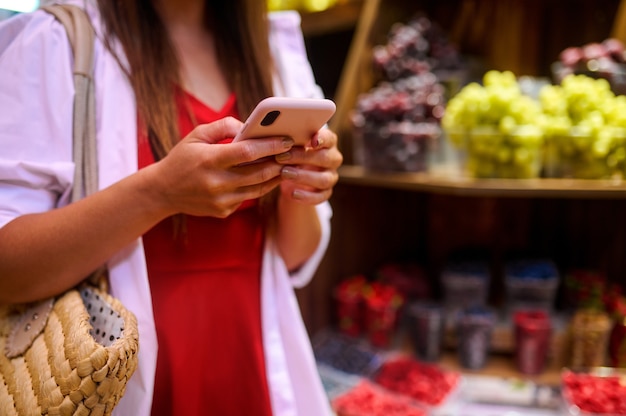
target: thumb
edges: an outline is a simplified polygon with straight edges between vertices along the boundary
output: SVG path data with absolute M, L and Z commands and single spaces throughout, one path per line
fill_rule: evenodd
M 243 122 L 233 117 L 229 116 L 207 124 L 202 124 L 195 127 L 190 136 L 210 144 L 214 144 L 226 139 L 232 139 L 239 131 L 243 127 Z

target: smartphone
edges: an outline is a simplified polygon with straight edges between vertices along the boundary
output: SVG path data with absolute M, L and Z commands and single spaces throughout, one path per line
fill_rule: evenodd
M 305 145 L 317 131 L 325 125 L 335 112 L 336 108 L 335 104 L 332 100 L 324 99 L 281 97 L 269 97 L 259 102 L 245 122 L 243 127 L 232 141 L 273 136 L 289 136 L 294 140 L 296 145 Z

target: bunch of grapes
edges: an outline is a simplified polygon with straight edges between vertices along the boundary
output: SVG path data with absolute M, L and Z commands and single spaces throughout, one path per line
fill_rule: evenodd
M 546 176 L 567 176 L 590 179 L 607 178 L 619 171 L 623 171 L 626 163 L 626 97 L 614 95 L 608 82 L 604 79 L 596 79 L 583 75 L 571 75 L 565 76 L 560 85 L 551 85 L 543 87 L 538 97 L 544 114 L 543 122 L 546 139 Z
M 451 60 L 446 60 L 447 54 L 452 52 L 447 50 L 443 42 L 443 34 L 426 18 L 422 17 L 414 19 L 407 24 L 396 23 L 390 31 L 387 44 L 378 46 L 374 49 L 374 66 L 382 72 L 382 78 L 378 84 L 368 91 L 358 96 L 351 118 L 356 146 L 356 160 L 370 169 L 384 171 L 425 171 L 428 167 L 428 155 L 441 134 L 440 123 L 445 112 L 446 98 L 446 89 L 431 70 L 432 66 L 452 65 Z
M 626 62 L 626 49 L 623 43 L 619 39 L 613 38 L 608 38 L 601 42 L 591 42 L 579 47 L 575 46 L 569 47 L 563 50 L 559 55 L 559 61 L 553 65 L 553 71 L 556 79 L 561 80 L 567 76 L 573 74 L 582 74 L 594 78 L 606 79 L 610 84 L 614 92 L 621 94 L 626 92 L 626 73 L 624 65 Z
M 398 121 L 439 123 L 445 111 L 444 87 L 438 83 L 436 77 L 431 73 L 425 73 L 401 79 L 394 82 L 383 82 L 366 93 L 358 96 L 354 116 L 356 125 L 368 124 L 377 125 L 383 125 L 389 122 Z
M 539 176 L 541 164 L 541 152 L 543 143 L 542 110 L 536 101 L 522 93 L 516 78 L 512 72 L 490 70 L 483 76 L 483 84 L 470 83 L 449 101 L 442 122 L 442 126 L 452 143 L 466 152 L 466 170 L 473 176 L 483 178 L 530 178 Z
M 379 45 L 374 48 L 373 58 L 375 68 L 380 70 L 388 80 L 392 80 L 441 69 L 456 69 L 462 66 L 460 55 L 455 45 L 449 42 L 442 29 L 424 16 L 412 18 L 407 24 L 399 23 L 393 25 L 388 35 L 388 42 L 384 45 Z

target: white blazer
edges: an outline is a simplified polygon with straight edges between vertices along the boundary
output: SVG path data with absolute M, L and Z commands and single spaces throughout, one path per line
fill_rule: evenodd
M 72 101 L 73 97 L 72 56 L 64 29 L 50 14 L 40 11 L 21 15 L 0 23 L 0 227 L 22 214 L 47 211 L 67 204 L 72 183 L 74 167 L 71 152 Z M 317 371 L 308 335 L 302 320 L 293 288 L 304 286 L 312 277 L 327 247 L 330 236 L 331 206 L 326 202 L 316 206 L 324 234 L 315 254 L 298 272 L 290 275 L 271 240 L 266 241 L 263 259 L 261 293 L 263 339 L 272 408 L 275 415 L 324 416 L 332 413 Z M 136 104 L 131 87 L 112 55 L 97 40 L 95 48 L 95 77 L 100 188 L 104 188 L 137 171 Z M 141 238 L 110 259 L 109 266 L 112 293 L 137 315 L 140 337 L 139 366 L 114 414 L 121 416 L 146 416 L 150 414 L 157 352 L 157 343 L 152 311 L 150 290 Z M 304 97 L 322 97 L 321 89 L 316 85 L 306 54 L 298 14 L 294 12 L 271 13 L 271 46 L 279 69 L 281 94 Z M 102 29 L 97 8 L 91 1 L 72 0 L 86 7 L 98 34 Z

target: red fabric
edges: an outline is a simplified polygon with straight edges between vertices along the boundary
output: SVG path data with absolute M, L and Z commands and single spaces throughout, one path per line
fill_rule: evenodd
M 186 231 L 178 237 L 174 237 L 175 228 L 171 218 L 164 220 L 144 235 L 143 240 L 146 255 L 159 347 L 152 415 L 270 415 L 271 411 L 265 371 L 260 314 L 260 272 L 264 232 L 257 201 L 247 201 L 238 210 L 226 219 L 186 216 Z M 237 116 L 234 95 L 230 98 L 222 110 L 215 112 L 189 94 L 179 91 L 177 98 L 181 133 L 183 137 L 193 128 L 193 120 L 188 115 L 185 108 L 191 108 L 198 123 L 207 123 L 228 115 Z M 154 162 L 147 140 L 139 137 L 139 168 Z

